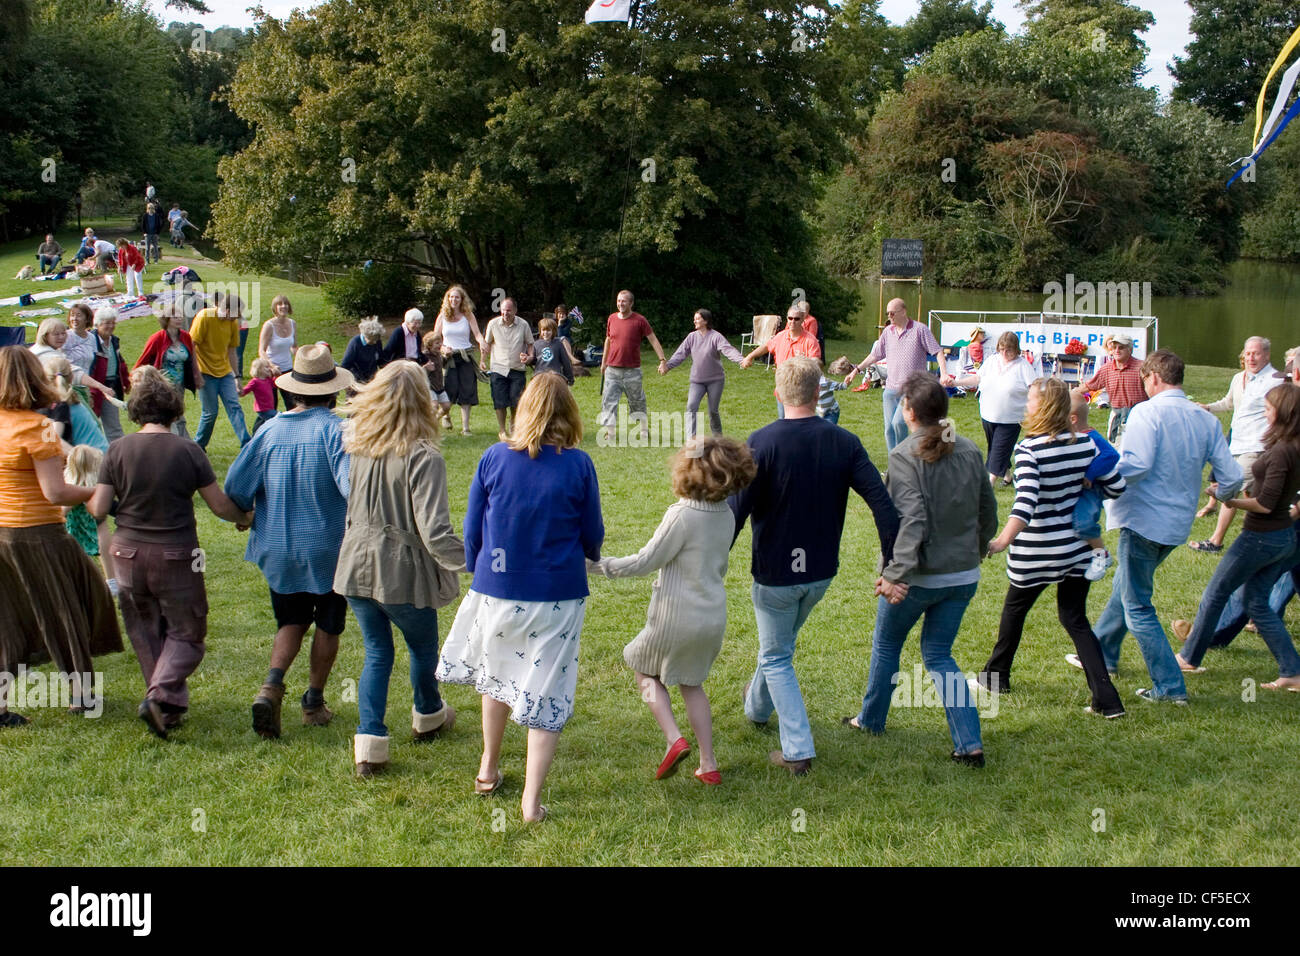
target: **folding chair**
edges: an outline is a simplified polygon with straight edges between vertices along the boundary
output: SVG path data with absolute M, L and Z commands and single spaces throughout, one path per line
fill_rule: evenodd
M 26 345 L 26 326 L 19 326 L 17 327 L 0 327 L 0 347 L 15 345 Z
M 773 314 L 753 316 L 753 332 L 741 334 L 741 350 L 746 354 L 756 348 L 767 343 L 775 334 L 782 320 L 781 316 Z M 770 353 L 767 357 L 767 366 L 771 366 L 771 358 Z

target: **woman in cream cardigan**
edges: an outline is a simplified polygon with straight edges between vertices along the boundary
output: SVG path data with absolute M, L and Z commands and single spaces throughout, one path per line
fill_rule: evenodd
M 436 609 L 450 603 L 459 594 L 458 572 L 465 570 L 465 545 L 455 533 L 449 514 L 445 463 L 438 450 L 438 416 L 422 368 L 404 359 L 383 367 L 371 382 L 359 387 L 344 434 L 345 449 L 351 454 L 351 484 L 345 529 L 333 589 L 346 597 L 361 629 L 366 653 L 358 690 L 359 727 L 353 743 L 357 776 L 369 777 L 389 763 L 389 738 L 384 719 L 394 655 L 392 624 L 398 625 L 408 646 L 413 691 L 412 728 L 415 741 L 425 741 L 454 726 L 455 710 L 441 699 L 435 672 L 438 661 L 438 623 Z

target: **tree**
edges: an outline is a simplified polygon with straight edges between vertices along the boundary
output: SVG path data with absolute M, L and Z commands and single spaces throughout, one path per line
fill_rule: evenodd
M 992 17 L 992 1 L 988 0 L 977 6 L 975 0 L 923 0 L 918 10 L 901 29 L 898 50 L 907 61 L 913 62 L 930 51 L 943 40 L 988 29 L 997 32 L 1004 31 L 1004 24 Z
M 816 202 L 813 176 L 836 160 L 848 106 L 835 93 L 838 62 L 823 52 L 829 15 L 798 1 L 734 4 L 711 0 L 671 0 L 642 6 L 637 29 L 578 23 L 579 5 L 562 0 L 523 4 L 406 0 L 382 4 L 329 0 L 306 14 L 262 22 L 232 86 L 231 104 L 254 131 L 251 144 L 220 164 L 222 185 L 211 231 L 237 267 L 312 262 L 348 264 L 370 259 L 403 263 L 442 284 L 462 282 L 480 304 L 498 287 L 538 305 L 579 298 L 610 300 L 617 254 L 618 284 L 659 289 L 657 307 L 682 329 L 702 301 L 746 315 L 787 300 L 795 287 L 833 298 L 835 285 L 816 267 L 805 214 Z
M 1173 97 L 1202 105 L 1219 118 L 1234 122 L 1240 121 L 1254 110 L 1260 86 L 1286 41 L 1300 24 L 1300 7 L 1292 0 L 1188 0 L 1193 12 L 1189 27 L 1194 39 L 1187 45 L 1187 57 L 1175 57 L 1171 71 L 1177 83 Z

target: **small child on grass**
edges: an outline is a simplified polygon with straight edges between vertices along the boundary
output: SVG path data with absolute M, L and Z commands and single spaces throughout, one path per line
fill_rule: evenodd
M 277 415 L 273 369 L 270 360 L 259 357 L 253 361 L 250 369 L 251 377 L 239 392 L 241 396 L 252 392 L 254 396 L 254 406 L 257 415 L 251 432 L 255 434 L 260 427 Z

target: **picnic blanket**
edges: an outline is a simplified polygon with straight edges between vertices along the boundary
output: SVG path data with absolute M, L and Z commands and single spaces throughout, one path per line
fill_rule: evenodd
M 29 301 L 41 301 L 80 292 L 80 285 L 68 289 L 24 294 L 29 297 Z M 22 304 L 23 295 L 0 299 L 0 307 L 10 307 Z
M 46 309 L 24 310 L 17 311 L 14 316 L 18 318 L 31 318 L 62 315 L 64 310 L 60 308 L 44 308 Z

